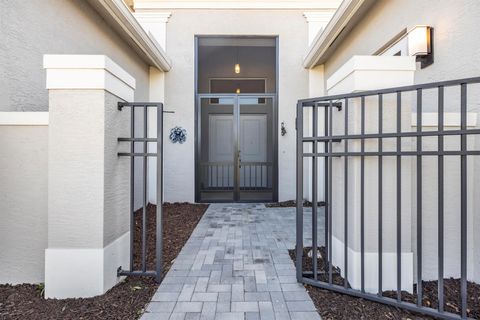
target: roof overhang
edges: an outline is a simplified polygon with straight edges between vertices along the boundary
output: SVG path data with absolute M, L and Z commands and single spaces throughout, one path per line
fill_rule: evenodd
M 303 62 L 304 67 L 310 69 L 315 67 L 315 66 L 323 64 L 341 43 L 351 29 L 360 21 L 368 10 L 376 0 L 344 0 L 340 5 L 332 18 L 325 28 L 318 33 L 308 50 L 307 54 Z
M 88 0 L 91 5 L 122 38 L 135 49 L 139 56 L 150 65 L 156 67 L 160 70 L 165 72 L 171 70 L 171 64 L 165 53 L 159 44 L 154 40 L 153 36 L 149 36 L 134 17 L 125 3 L 121 0 Z

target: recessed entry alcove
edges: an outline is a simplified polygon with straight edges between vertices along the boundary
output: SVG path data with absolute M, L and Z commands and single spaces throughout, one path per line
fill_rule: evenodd
M 200 202 L 265 202 L 277 200 L 277 123 L 278 64 L 277 37 L 243 36 L 196 36 L 196 124 L 197 128 L 196 141 L 196 200 Z

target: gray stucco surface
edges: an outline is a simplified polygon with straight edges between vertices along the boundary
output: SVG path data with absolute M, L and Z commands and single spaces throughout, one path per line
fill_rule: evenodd
M 44 277 L 44 251 L 47 246 L 47 157 L 48 126 L 0 126 L 0 145 L 2 149 L 0 159 L 0 271 L 0 283 L 17 283 L 26 282 L 33 283 L 42 282 Z M 31 165 L 33 160 L 36 165 Z
M 105 22 L 90 6 L 86 0 L 40 0 L 27 1 L 5 0 L 0 2 L 0 69 L 0 95 L 3 99 L 0 103 L 0 111 L 48 111 L 48 94 L 45 88 L 45 72 L 43 68 L 43 54 L 103 54 L 108 56 L 133 76 L 136 80 L 135 100 L 148 101 L 149 73 L 148 66 L 137 55 Z

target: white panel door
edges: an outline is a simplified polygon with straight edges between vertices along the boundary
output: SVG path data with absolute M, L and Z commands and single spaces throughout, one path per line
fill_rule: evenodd
M 263 114 L 240 114 L 240 134 L 239 138 L 240 150 L 240 160 L 245 164 L 241 164 L 240 175 L 240 187 L 266 187 L 266 182 L 267 166 L 264 164 L 260 164 L 267 161 L 267 115 Z M 252 164 L 253 162 L 257 164 Z
M 208 179 L 210 187 L 233 187 L 234 183 L 234 157 L 233 128 L 233 115 L 221 114 L 209 114 L 209 162 L 213 163 L 218 162 L 230 162 L 226 164 L 211 166 Z

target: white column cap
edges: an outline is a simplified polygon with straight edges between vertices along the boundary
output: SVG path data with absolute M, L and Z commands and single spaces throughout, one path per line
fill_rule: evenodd
M 43 65 L 46 70 L 46 88 L 50 90 L 59 89 L 103 89 L 113 94 L 126 101 L 134 101 L 134 90 L 136 86 L 136 79 L 108 57 L 104 55 L 44 55 Z

